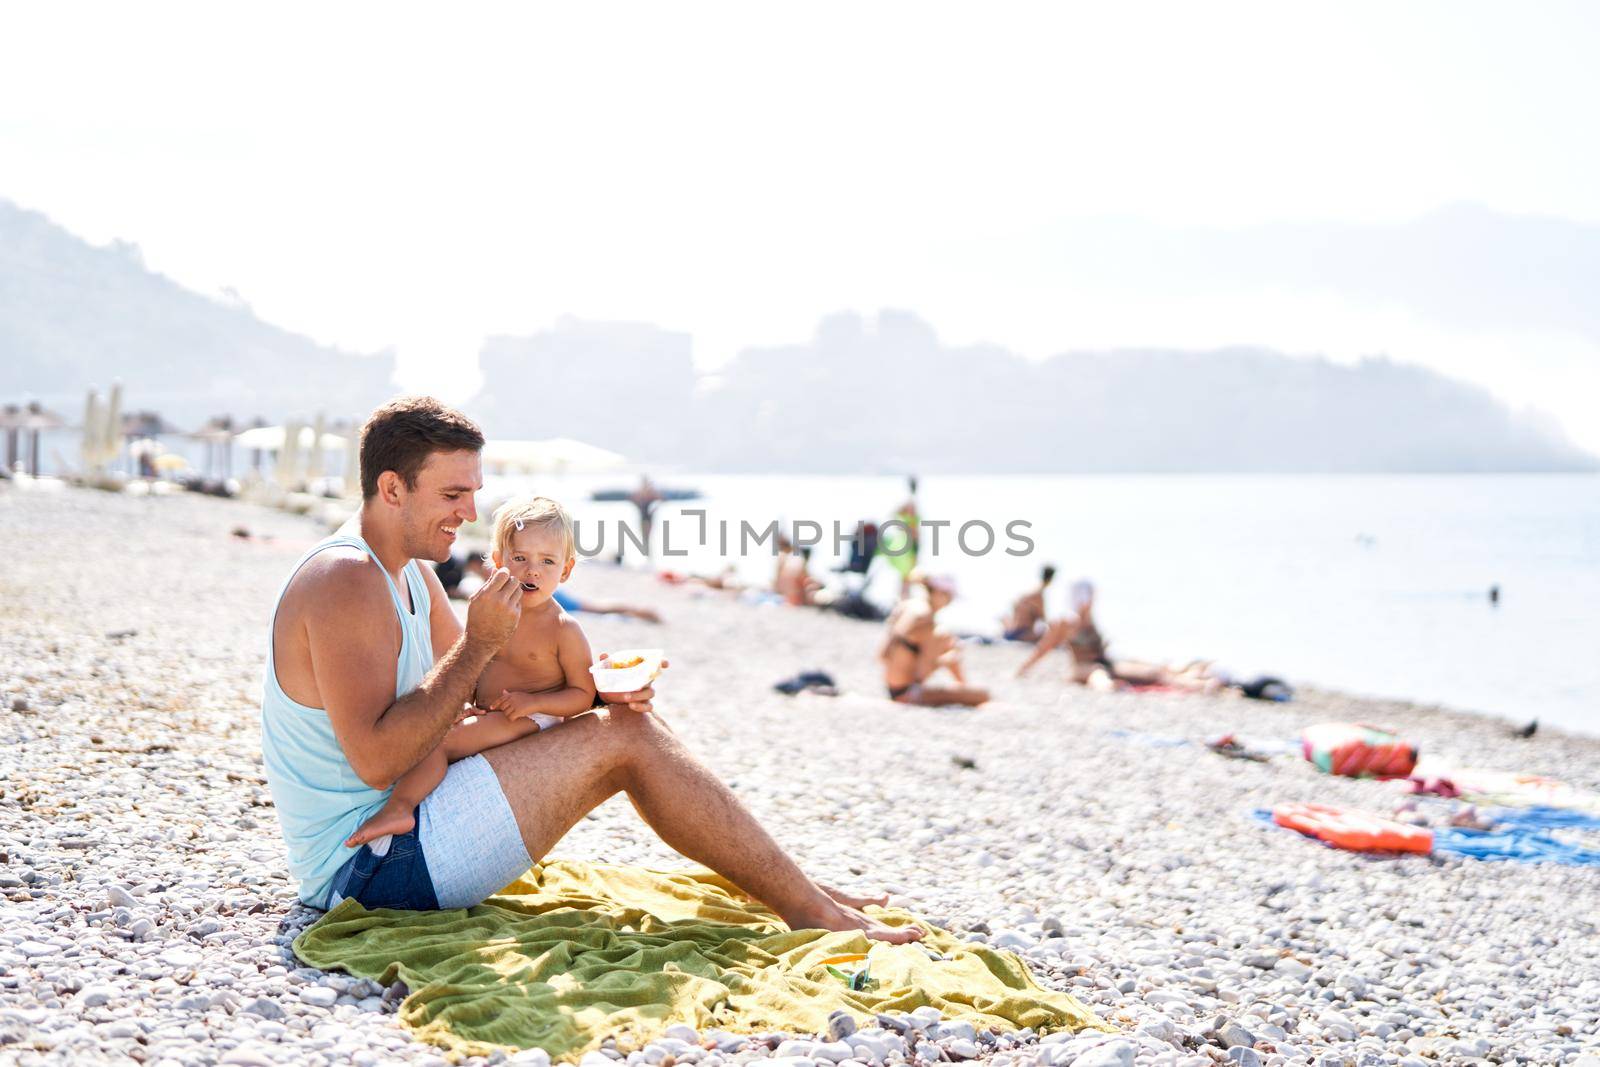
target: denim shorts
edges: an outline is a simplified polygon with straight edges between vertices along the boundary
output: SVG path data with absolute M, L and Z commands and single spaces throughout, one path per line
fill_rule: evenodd
M 354 898 L 365 907 L 422 910 L 472 907 L 528 870 L 532 864 L 512 810 L 491 767 L 481 755 L 473 755 L 450 765 L 444 780 L 417 806 L 413 831 L 364 845 L 338 870 L 331 885 L 329 908 L 344 898 Z
M 415 812 L 418 822 L 411 831 L 362 845 L 336 874 L 331 887 L 330 906 L 345 898 L 353 898 L 368 909 L 436 910 L 439 906 L 428 864 L 419 838 L 420 808 Z M 382 852 L 373 849 L 375 843 Z

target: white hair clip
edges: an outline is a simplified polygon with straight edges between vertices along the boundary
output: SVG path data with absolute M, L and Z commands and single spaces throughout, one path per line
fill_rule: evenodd
M 524 522 L 520 518 L 514 521 L 515 529 L 519 532 L 524 531 Z

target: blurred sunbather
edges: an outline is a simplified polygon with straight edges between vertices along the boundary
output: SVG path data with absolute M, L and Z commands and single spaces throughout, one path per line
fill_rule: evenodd
M 889 697 L 897 702 L 928 706 L 955 704 L 978 706 L 990 698 L 985 689 L 968 685 L 955 636 L 935 623 L 937 612 L 950 603 L 955 594 L 954 582 L 947 578 L 913 575 L 910 584 L 926 590 L 926 598 L 911 597 L 901 601 L 888 616 L 886 640 L 879 653 L 884 666 L 884 678 Z M 926 680 L 941 668 L 949 672 L 956 684 L 952 686 L 929 685 Z
M 696 585 L 723 592 L 738 593 L 747 588 L 746 584 L 738 578 L 736 568 L 730 564 L 717 574 L 705 575 L 668 570 L 659 571 L 657 576 L 661 581 L 674 585 Z
M 1047 626 L 1044 601 L 1044 595 L 1055 574 L 1055 566 L 1046 564 L 1041 571 L 1041 581 L 1038 588 L 1018 598 L 1013 604 L 1010 615 L 1003 620 L 1003 634 L 1006 640 L 1033 643 L 1039 640 Z
M 1119 685 L 1140 686 L 1162 686 L 1213 692 L 1225 683 L 1211 672 L 1211 662 L 1199 660 L 1177 667 L 1126 659 L 1111 659 L 1108 647 L 1093 618 L 1094 586 L 1086 580 L 1080 580 L 1072 586 L 1070 597 L 1072 612 L 1060 619 L 1048 622 L 1033 651 L 1018 669 L 1018 677 L 1022 676 L 1051 651 L 1065 643 L 1072 658 L 1071 677 L 1076 682 L 1101 691 L 1117 689 Z
M 806 546 L 780 556 L 775 582 L 774 590 L 788 604 L 794 606 L 809 606 L 814 603 L 816 594 L 822 587 L 822 583 L 811 577 L 808 570 L 811 551 L 810 547 Z

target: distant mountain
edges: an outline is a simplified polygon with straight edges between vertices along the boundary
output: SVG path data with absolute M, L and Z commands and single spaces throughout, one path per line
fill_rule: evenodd
M 590 322 L 569 318 L 531 337 L 491 337 L 482 348 L 483 389 L 464 406 L 493 437 L 570 436 L 621 452 L 639 464 L 719 471 L 867 472 L 1400 471 L 1594 471 L 1600 461 L 1570 444 L 1553 421 L 1512 412 L 1486 391 L 1420 367 L 1375 357 L 1351 366 L 1242 347 L 1200 352 L 1145 349 L 1065 353 L 1037 363 L 995 346 L 946 346 L 927 323 L 909 312 L 885 311 L 870 319 L 852 313 L 827 317 L 805 343 L 747 348 L 717 374 L 696 376 L 690 335 L 645 324 Z M 125 409 L 154 409 L 180 425 L 195 426 L 214 414 L 269 418 L 359 416 L 396 393 L 393 358 L 340 352 L 263 322 L 245 306 L 196 294 L 145 268 L 134 245 L 91 246 L 41 216 L 0 200 L 0 400 L 38 399 L 75 419 L 87 386 L 125 382 Z
M 1597 470 L 1600 462 L 1568 443 L 1555 424 L 1513 413 L 1483 390 L 1422 368 L 1375 357 L 1353 366 L 1242 347 L 1200 352 L 1145 350 L 1067 353 L 1036 363 L 994 346 L 945 347 L 928 324 L 910 313 L 884 311 L 870 322 L 855 314 L 832 315 L 806 344 L 745 349 L 719 374 L 692 383 L 687 337 L 644 326 L 567 323 L 527 340 L 497 339 L 485 350 L 485 388 L 469 410 L 482 413 L 490 432 L 543 437 L 545 429 L 514 414 L 518 399 L 556 384 L 578 400 L 545 417 L 544 427 L 618 450 L 637 460 L 715 471 L 918 472 L 1476 472 Z
M 750 469 L 1126 472 L 1139 471 L 1497 471 L 1597 469 L 1599 462 L 1567 443 L 1557 428 L 1515 416 L 1486 392 L 1421 368 L 1376 358 L 1351 366 L 1245 348 L 1197 352 L 1146 349 L 1062 354 L 1036 364 L 994 347 L 949 348 L 915 315 L 885 311 L 870 323 L 853 314 L 827 319 L 808 344 L 744 351 L 703 399 L 701 422 L 714 426 L 742 411 L 739 447 L 726 449 L 714 438 L 702 437 L 702 464 Z
M 259 414 L 272 421 L 324 412 L 330 417 L 359 417 L 395 393 L 393 357 L 357 355 L 329 348 L 261 321 L 247 307 L 203 296 L 145 268 L 136 245 L 117 242 L 105 247 L 92 246 L 42 216 L 0 199 L 0 399 L 38 398 L 70 419 L 78 418 L 86 389 L 93 383 L 104 393 L 115 378 L 125 383 L 125 405 L 158 411 L 181 427 L 196 427 L 211 415 L 227 413 L 246 420 Z

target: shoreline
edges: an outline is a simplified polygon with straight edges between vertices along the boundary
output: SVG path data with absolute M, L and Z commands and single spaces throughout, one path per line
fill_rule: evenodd
M 1436 858 L 1389 859 L 1343 854 L 1249 819 L 1250 808 L 1303 799 L 1386 811 L 1400 796 L 1391 785 L 1319 776 L 1302 762 L 1240 763 L 1176 741 L 1229 732 L 1286 739 L 1311 722 L 1357 718 L 1397 725 L 1429 754 L 1464 764 L 1550 774 L 1586 788 L 1600 787 L 1600 739 L 1544 727 L 1528 741 L 1510 738 L 1510 724 L 1468 711 L 1305 689 L 1286 705 L 1191 694 L 1098 694 L 1061 685 L 1044 672 L 1011 681 L 1022 647 L 972 646 L 966 652 L 972 678 L 995 689 L 996 705 L 962 712 L 910 708 L 883 700 L 875 657 L 879 625 L 686 591 L 639 573 L 586 562 L 571 582 L 579 596 L 642 602 L 663 612 L 664 625 L 580 615 L 596 651 L 643 642 L 666 647 L 674 667 L 663 680 L 662 713 L 815 877 L 846 886 L 877 887 L 945 927 L 1022 953 L 1042 984 L 1072 992 L 1124 1032 L 1119 1037 L 987 1045 L 992 1062 L 1209 1064 L 1224 1052 L 1211 1036 L 1249 1036 L 1260 1064 L 1574 1063 L 1594 1052 L 1600 1017 L 1600 969 L 1584 961 L 1600 924 L 1600 889 L 1583 869 Z M 294 559 L 321 535 L 308 518 L 194 494 L 138 498 L 79 489 L 33 495 L 0 486 L 0 542 L 6 553 L 0 756 L 0 876 L 9 920 L 0 941 L 0 1054 L 21 1063 L 124 1062 L 136 1046 L 149 1061 L 262 1063 L 437 1062 L 439 1050 L 412 1040 L 373 985 L 299 967 L 285 946 L 314 913 L 295 905 L 260 767 L 257 711 L 265 613 Z M 658 866 L 686 865 L 643 830 L 624 801 L 612 800 L 572 831 L 552 854 Z M 816 667 L 835 675 L 843 695 L 783 697 L 769 688 L 781 678 Z M 704 1055 L 705 1064 L 771 1056 L 766 1046 Z
M 1531 720 L 1538 719 L 1538 730 L 1571 739 L 1600 741 L 1600 719 L 1589 728 L 1528 711 L 1513 713 L 1488 707 L 1476 708 L 1463 701 L 1367 690 L 1334 681 L 1319 680 L 1290 671 L 1254 670 L 1242 672 L 1243 677 L 1281 672 L 1297 691 L 1397 708 L 1453 713 L 1500 722 L 1508 729 L 1525 727 Z M 353 501 L 303 492 L 285 494 L 275 491 L 262 498 L 215 498 L 243 508 L 286 513 L 304 518 L 315 529 L 325 524 L 330 530 L 356 507 Z M 616 580 L 604 579 L 607 588 L 616 587 L 619 597 L 654 586 L 653 575 L 630 565 L 620 568 L 608 562 L 612 544 L 607 541 L 607 551 L 589 556 L 580 555 L 575 577 L 580 581 L 585 573 L 607 575 Z M 38 480 L 54 484 L 54 491 L 72 491 L 84 488 L 83 484 L 67 478 L 47 477 Z M 981 625 L 973 628 L 974 636 L 1000 642 L 998 622 L 993 630 Z M 1193 656 L 1187 643 L 1171 650 L 1173 662 L 1184 662 Z M 632 519 L 613 516 L 596 520 L 602 525 L 628 526 L 631 532 Z M 1163 657 L 1150 655 L 1148 650 L 1135 647 L 1130 658 L 1146 661 L 1161 661 Z M 157 482 L 166 492 L 155 495 L 187 495 L 177 483 Z M 482 544 L 474 546 L 487 551 L 486 530 L 468 527 Z M 1190 477 L 1149 471 L 1141 476 L 1153 478 Z M 1278 475 L 1247 472 L 1233 472 L 1238 477 L 1274 477 Z M 1440 475 L 1418 472 L 1394 477 L 1436 478 Z M 1191 476 L 1210 478 L 1230 476 L 1225 474 L 1205 473 Z M 636 541 L 630 540 L 630 560 L 635 559 Z M 1464 476 L 1491 476 L 1480 472 L 1459 472 Z M 94 488 L 115 492 L 111 483 Z M 1544 472 L 1554 477 L 1567 475 L 1563 472 Z M 1205 642 L 1200 640 L 1193 645 L 1204 650 Z M 1033 476 L 1008 475 L 1016 480 Z M 1254 657 L 1236 657 L 1254 663 Z M 1366 474 L 1354 474 L 1350 477 L 1372 477 Z M 966 602 L 957 599 L 958 610 Z M 481 528 L 487 514 L 478 520 Z M 1526 477 L 1526 472 L 1509 476 Z M 1120 474 L 1105 477 L 1123 478 Z M 653 565 L 662 565 L 658 558 Z

